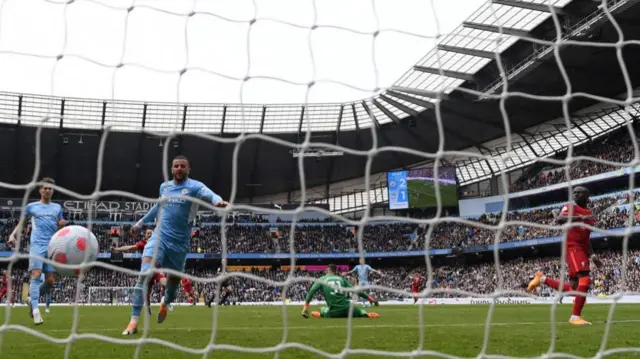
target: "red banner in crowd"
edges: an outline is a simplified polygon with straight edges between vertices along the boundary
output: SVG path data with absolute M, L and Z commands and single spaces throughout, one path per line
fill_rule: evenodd
M 327 265 L 307 265 L 309 266 L 305 266 L 305 270 L 315 272 L 320 271 L 324 271 L 327 269 Z M 349 269 L 349 265 L 337 265 L 337 270 L 340 271 L 348 271 Z

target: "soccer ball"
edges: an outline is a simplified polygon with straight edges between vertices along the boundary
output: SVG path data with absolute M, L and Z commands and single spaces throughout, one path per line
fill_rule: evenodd
M 51 239 L 48 246 L 47 256 L 51 260 L 58 263 L 73 265 L 77 265 L 94 261 L 97 259 L 99 248 L 98 242 L 94 234 L 90 232 L 87 228 L 81 226 L 74 225 L 61 228 Z M 77 276 L 83 271 L 88 270 L 85 268 L 81 269 L 61 268 L 54 265 L 56 271 L 64 275 L 71 276 Z

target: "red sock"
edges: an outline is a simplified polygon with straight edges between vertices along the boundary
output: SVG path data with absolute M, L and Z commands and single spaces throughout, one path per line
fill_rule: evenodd
M 554 280 L 547 277 L 546 276 L 544 283 L 546 285 L 556 290 L 559 290 L 560 283 L 558 280 Z M 570 285 L 570 284 L 565 281 L 562 291 L 567 292 L 571 291 L 572 289 Z
M 574 300 L 574 306 L 572 314 L 576 316 L 580 316 L 583 308 L 586 301 L 586 296 L 576 296 Z M 583 277 L 579 279 L 577 291 L 583 293 L 587 294 L 590 284 L 590 277 Z

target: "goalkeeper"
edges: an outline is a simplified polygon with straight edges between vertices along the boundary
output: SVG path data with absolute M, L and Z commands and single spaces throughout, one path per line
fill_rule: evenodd
M 319 279 L 320 282 L 315 282 L 306 297 L 302 316 L 308 319 L 309 313 L 309 304 L 316 292 L 321 289 L 325 298 L 326 306 L 321 308 L 320 312 L 314 311 L 310 314 L 314 317 L 337 318 L 347 318 L 349 314 L 351 303 L 342 288 L 348 288 L 352 286 L 348 280 L 336 274 L 337 272 L 335 264 L 329 264 L 327 270 L 327 274 Z M 354 306 L 353 317 L 379 318 L 378 313 L 368 313 L 361 308 Z M 361 292 L 357 294 L 377 306 L 378 302 L 372 297 Z

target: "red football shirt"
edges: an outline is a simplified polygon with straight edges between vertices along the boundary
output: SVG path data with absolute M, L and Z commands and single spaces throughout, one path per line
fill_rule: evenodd
M 567 234 L 567 248 L 573 248 L 578 247 L 587 251 L 589 250 L 589 246 L 591 230 L 580 227 L 571 227 Z M 585 216 L 592 215 L 592 211 L 586 208 L 584 208 L 576 204 L 566 204 L 559 213 L 565 215 L 570 215 L 570 208 L 573 207 L 572 216 Z M 583 223 L 593 226 L 597 223 L 593 220 L 584 220 Z
M 419 289 L 422 283 L 422 279 L 419 277 L 414 277 L 414 278 L 411 283 L 411 287 L 414 288 Z
M 138 252 L 142 253 L 147 243 L 147 241 L 143 239 L 137 243 L 136 242 L 135 248 Z

